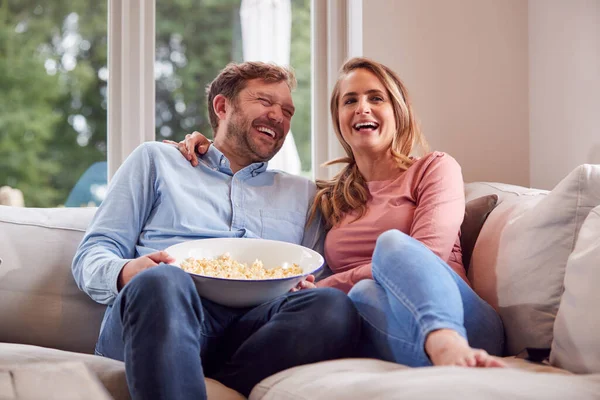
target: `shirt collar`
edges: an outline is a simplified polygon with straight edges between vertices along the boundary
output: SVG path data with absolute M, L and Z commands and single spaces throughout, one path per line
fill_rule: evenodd
M 225 173 L 229 175 L 234 175 L 230 167 L 230 163 L 224 154 L 213 145 L 211 145 L 206 153 L 200 157 L 204 163 L 212 169 Z M 250 165 L 235 173 L 241 177 L 246 176 L 255 176 L 267 170 L 268 162 L 257 162 Z

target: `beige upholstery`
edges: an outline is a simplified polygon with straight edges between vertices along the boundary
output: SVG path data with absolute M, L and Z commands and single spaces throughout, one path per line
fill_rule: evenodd
M 473 254 L 468 276 L 475 291 L 498 311 L 503 321 L 506 339 L 506 351 L 508 355 L 517 355 L 526 348 L 551 348 L 554 323 L 564 289 L 565 268 L 569 257 L 575 246 L 580 228 L 591 209 L 600 204 L 600 166 L 583 165 L 575 169 L 548 193 L 515 187 L 505 189 L 502 201 L 490 215 L 482 228 Z
M 0 207 L 0 281 L 0 341 L 30 344 L 86 353 L 93 353 L 105 307 L 93 301 L 76 286 L 70 267 L 74 253 L 95 210 L 90 208 L 73 209 L 63 208 L 47 209 Z
M 18 365 L 33 365 L 41 363 L 49 364 L 53 363 L 76 362 L 83 363 L 89 370 L 93 372 L 115 400 L 126 400 L 130 399 L 125 376 L 124 363 L 98 356 L 64 351 L 42 347 L 18 344 L 0 343 L 0 369 Z M 206 379 L 209 400 L 240 400 L 245 398 L 240 394 L 211 379 Z M 0 389 L 0 399 L 3 399 L 3 393 Z
M 40 363 L 81 362 L 91 371 L 96 375 L 114 399 L 129 399 L 124 370 L 124 364 L 114 360 L 92 355 L 70 352 L 36 346 L 4 343 L 0 343 L 0 367 L 5 367 L 13 365 L 23 365 Z
M 341 399 L 348 400 L 381 399 L 389 400 L 400 399 L 437 400 L 441 399 L 474 400 L 502 400 L 509 399 L 532 400 L 536 399 L 551 400 L 575 399 L 582 400 L 598 399 L 600 395 L 600 374 L 583 376 L 573 375 L 552 367 L 540 366 L 516 359 L 507 359 L 510 368 L 470 368 L 448 367 L 410 368 L 392 363 L 368 359 L 345 359 L 325 362 L 293 368 L 274 375 L 264 380 L 254 387 L 249 400 L 320 400 Z
M 496 194 L 498 197 L 498 205 L 506 199 L 518 197 L 525 198 L 548 194 L 549 191 L 537 189 L 527 188 L 519 186 L 507 184 L 490 182 L 474 182 L 465 184 L 465 192 L 466 202 L 489 194 Z
M 9 398 L 13 383 L 1 371 L 21 366 L 43 365 L 49 369 L 54 364 L 59 368 L 82 368 L 92 372 L 115 400 L 129 399 L 123 363 L 92 355 L 104 308 L 91 300 L 76 287 L 70 268 L 72 258 L 95 209 L 35 209 L 0 206 L 0 343 L 0 366 L 0 399 Z M 577 376 L 555 368 L 525 363 L 521 360 L 510 359 L 511 369 L 413 368 L 380 361 L 351 359 L 307 365 L 281 372 L 262 381 L 251 394 L 252 400 L 289 399 L 466 399 L 600 399 L 600 374 Z M 546 197 L 549 192 L 496 183 L 472 183 L 465 186 L 467 200 L 494 193 L 499 196 L 499 203 Z M 241 395 L 212 380 L 206 379 L 210 400 L 243 400 Z M 484 225 L 483 240 L 478 239 L 474 251 L 475 271 L 487 244 L 495 241 L 494 232 Z M 498 220 L 493 210 L 488 221 Z M 497 236 L 504 227 L 498 227 Z
M 600 302 L 600 291 L 598 287 L 600 280 L 600 205 L 589 213 L 580 230 L 576 246 L 567 263 L 564 282 L 564 290 L 554 326 L 554 340 L 552 344 L 551 363 L 578 373 L 600 373 L 600 347 L 598 343 L 600 327 L 600 314 L 597 309 Z
M 0 365 L 13 365 L 22 363 L 70 361 L 81 361 L 96 374 L 115 399 L 129 399 L 123 363 L 92 355 L 105 307 L 94 302 L 75 285 L 70 266 L 76 249 L 94 212 L 95 208 L 61 208 L 49 209 L 19 208 L 0 206 L 0 310 L 0 343 L 0 358 Z M 243 396 L 213 380 L 207 379 L 208 399 L 239 400 Z M 3 394 L 0 390 L 0 400 Z
M 110 396 L 106 390 L 98 381 L 96 377 L 82 362 L 62 362 L 60 363 L 49 363 L 17 364 L 10 366 L 0 366 L 0 398 L 4 399 L 27 400 L 39 399 L 50 400 L 111 400 Z

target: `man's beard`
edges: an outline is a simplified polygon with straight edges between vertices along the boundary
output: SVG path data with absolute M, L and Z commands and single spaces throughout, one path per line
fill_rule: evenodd
M 226 135 L 235 149 L 237 154 L 253 162 L 263 162 L 268 161 L 273 158 L 275 154 L 279 151 L 283 144 L 283 140 L 279 139 L 274 145 L 266 150 L 255 140 L 251 138 L 252 123 L 245 115 L 241 109 L 235 106 L 234 111 L 234 116 L 227 125 Z M 265 123 L 265 125 L 271 127 L 276 131 L 281 130 L 281 128 L 274 128 L 272 123 Z M 279 135 L 277 137 L 283 137 Z

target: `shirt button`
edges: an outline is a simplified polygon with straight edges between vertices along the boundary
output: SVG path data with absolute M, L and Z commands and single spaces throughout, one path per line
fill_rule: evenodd
M 225 164 L 225 160 L 223 158 L 220 162 L 221 165 L 224 165 Z

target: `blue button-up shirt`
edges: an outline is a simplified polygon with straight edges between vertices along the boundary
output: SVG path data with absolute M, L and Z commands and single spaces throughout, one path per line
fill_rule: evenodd
M 319 218 L 307 227 L 306 222 L 316 189 L 313 182 L 302 177 L 267 169 L 267 163 L 254 163 L 233 174 L 227 157 L 212 145 L 204 156 L 199 157 L 199 165 L 194 167 L 172 146 L 156 142 L 149 142 L 141 145 L 129 156 L 112 179 L 105 199 L 98 209 L 76 253 L 72 266 L 72 271 L 79 288 L 100 304 L 111 304 L 118 294 L 117 281 L 121 268 L 130 260 L 168 247 L 181 242 L 204 238 L 257 237 L 301 244 L 322 253 L 323 237 Z

